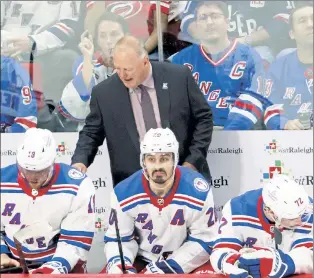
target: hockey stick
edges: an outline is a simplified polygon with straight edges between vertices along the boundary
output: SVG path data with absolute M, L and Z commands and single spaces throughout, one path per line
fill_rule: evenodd
M 124 257 L 123 252 L 121 239 L 118 225 L 118 221 L 117 214 L 116 210 L 112 208 L 112 212 L 114 217 L 115 227 L 117 238 L 119 252 L 121 263 L 122 270 L 123 274 L 127 274 L 126 268 L 125 265 Z
M 22 273 L 23 270 L 21 266 L 17 266 L 19 267 L 11 267 L 0 269 L 0 274 L 18 273 Z M 42 262 L 35 262 L 27 264 L 28 269 L 32 269 L 40 267 L 42 264 Z
M 33 237 L 37 237 L 45 235 L 47 235 L 53 230 L 48 222 L 39 222 L 25 227 L 16 232 L 13 236 L 14 243 L 15 243 L 21 267 L 24 274 L 29 274 L 29 269 L 27 264 L 25 258 L 22 248 L 22 244 L 26 241 L 25 240 Z
M 280 245 L 282 242 L 282 234 L 278 228 L 276 227 L 274 227 L 274 232 L 275 246 L 276 250 L 279 250 L 278 245 Z
M 22 250 L 22 246 L 21 242 L 18 241 L 16 237 L 13 237 L 15 245 L 16 245 L 17 252 L 19 257 L 20 264 L 22 269 L 22 273 L 27 274 L 29 274 L 29 270 L 26 262 L 24 254 Z

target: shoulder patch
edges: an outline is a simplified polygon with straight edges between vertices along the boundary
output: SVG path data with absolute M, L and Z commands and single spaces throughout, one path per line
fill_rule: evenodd
M 195 178 L 194 181 L 194 186 L 197 190 L 201 192 L 205 192 L 209 191 L 210 187 L 209 185 L 204 179 L 200 178 Z
M 70 169 L 68 173 L 69 177 L 73 179 L 81 179 L 85 177 L 85 176 L 86 175 L 81 172 L 75 169 Z

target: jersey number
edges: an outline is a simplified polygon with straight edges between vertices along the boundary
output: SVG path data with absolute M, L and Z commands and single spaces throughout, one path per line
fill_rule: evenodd
M 215 211 L 213 207 L 210 207 L 206 213 L 206 215 L 209 215 L 209 219 L 207 223 L 208 227 L 210 227 L 215 224 L 215 223 L 217 220 L 217 216 Z
M 31 87 L 25 86 L 21 89 L 21 93 L 23 100 L 23 104 L 25 105 L 29 105 L 32 101 L 32 96 L 30 88 Z
M 226 218 L 222 217 L 220 221 L 220 225 L 218 230 L 218 234 L 221 234 L 222 230 L 221 232 L 221 228 L 226 225 L 227 225 L 228 221 L 227 222 Z

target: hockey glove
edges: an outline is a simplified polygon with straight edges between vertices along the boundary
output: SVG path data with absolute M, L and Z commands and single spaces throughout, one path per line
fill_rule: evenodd
M 244 269 L 248 271 L 249 275 L 251 275 L 255 278 L 263 277 L 278 278 L 289 276 L 295 273 L 295 265 L 291 257 L 280 250 L 277 250 L 273 248 L 269 248 L 264 250 L 258 250 L 254 252 L 250 253 L 246 253 L 242 255 L 239 259 L 239 267 Z
M 141 272 L 143 274 L 182 274 L 182 268 L 178 269 L 178 265 L 173 259 L 166 260 L 162 255 L 157 261 L 149 263 Z
M 246 270 L 239 268 L 236 264 L 237 260 L 240 256 L 240 254 L 232 253 L 225 253 L 221 255 L 221 256 L 218 263 L 218 267 L 224 275 L 229 275 L 230 278 L 246 278 L 248 277 L 248 273 Z
M 116 259 L 109 261 L 109 262 L 105 267 L 100 273 L 113 274 L 124 274 L 123 272 L 122 265 L 120 259 Z M 125 259 L 125 266 L 127 274 L 134 274 L 138 272 L 136 270 L 128 259 Z
M 36 269 L 30 270 L 30 274 L 67 274 L 68 272 L 67 268 L 57 261 L 52 261 L 48 262 L 43 264 L 43 265 Z

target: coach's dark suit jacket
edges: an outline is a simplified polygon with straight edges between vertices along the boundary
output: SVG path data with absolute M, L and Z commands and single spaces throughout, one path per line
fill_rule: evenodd
M 114 186 L 118 183 L 140 169 L 140 142 L 129 95 L 129 91 L 124 85 L 116 73 L 114 75 L 95 86 L 92 92 L 90 104 L 90 113 L 86 119 L 86 123 L 79 135 L 79 139 L 72 160 L 72 164 L 80 162 L 88 167 L 93 161 L 99 147 L 106 137 Z M 208 179 L 211 177 L 206 159 L 208 148 L 211 142 L 213 126 L 212 113 L 202 93 L 193 78 L 190 70 L 185 66 L 166 63 L 152 62 L 152 68 L 155 88 L 156 90 L 162 126 L 164 128 L 169 127 L 175 134 L 179 143 L 179 163 L 188 162 L 192 164 Z

